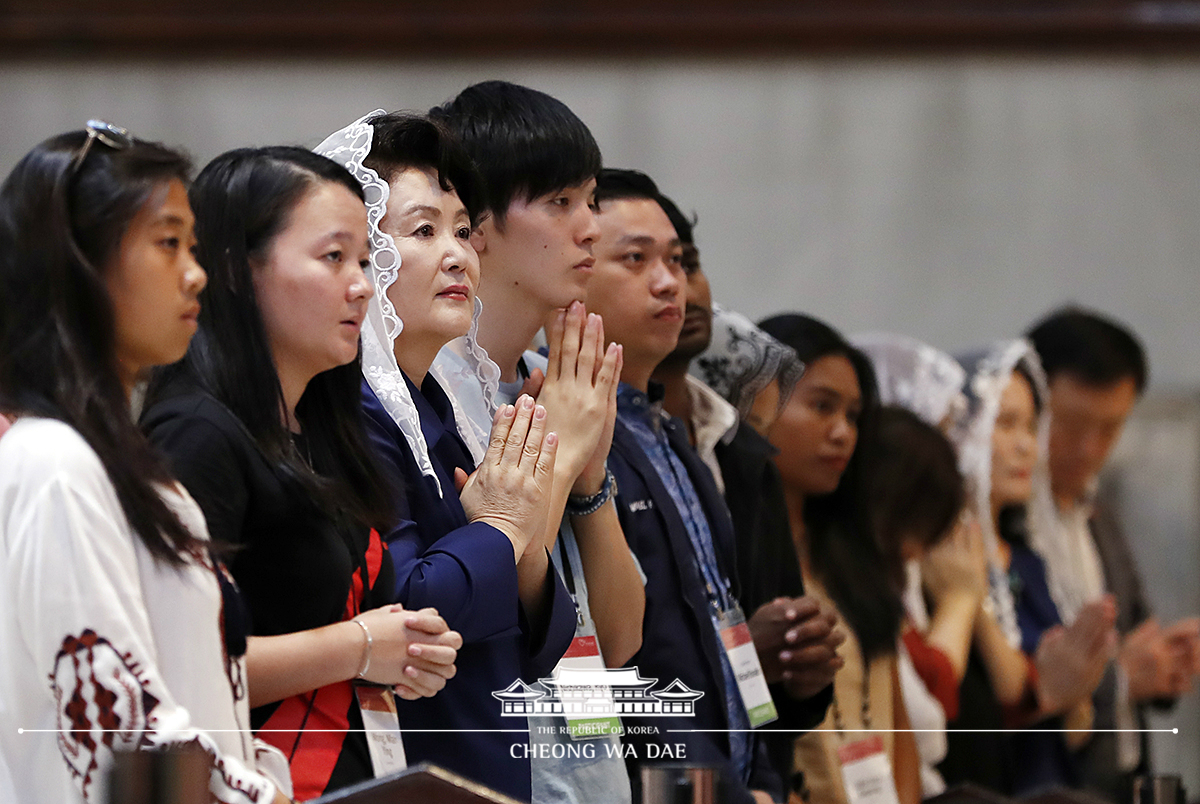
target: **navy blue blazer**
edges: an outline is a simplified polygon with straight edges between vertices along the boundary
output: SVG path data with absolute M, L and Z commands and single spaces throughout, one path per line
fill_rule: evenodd
M 683 756 L 663 757 L 667 761 L 721 765 L 731 803 L 753 801 L 730 762 L 730 745 L 725 732 L 685 731 L 729 729 L 724 698 L 719 638 L 713 627 L 703 581 L 685 525 L 667 489 L 634 434 L 618 418 L 608 464 L 618 483 L 617 510 L 624 533 L 646 576 L 646 599 L 642 647 L 626 666 L 636 666 L 642 677 L 659 679 L 652 689 L 659 690 L 676 679 L 705 695 L 695 703 L 695 717 L 665 716 L 628 718 L 624 724 L 628 733 L 631 726 L 653 726 L 658 734 L 628 734 L 622 739 L 633 747 L 628 761 L 635 788 L 640 776 L 639 766 L 667 746 L 683 745 Z M 684 424 L 674 417 L 664 424 L 672 448 L 685 466 L 705 511 L 721 571 L 736 586 L 735 543 L 731 518 L 710 472 L 689 444 Z M 782 783 L 767 761 L 761 744 L 757 739 L 750 788 L 765 790 L 782 799 Z
M 383 465 L 404 481 L 407 499 L 397 527 L 385 535 L 396 574 L 395 600 L 413 610 L 432 605 L 465 640 L 456 660 L 457 673 L 436 696 L 411 702 L 398 701 L 407 762 L 431 761 L 521 800 L 530 800 L 531 786 L 526 718 L 501 716 L 501 703 L 490 694 L 505 689 L 520 677 L 528 683 L 549 675 L 574 637 L 576 616 L 573 600 L 551 564 L 548 579 L 552 586 L 547 627 L 534 634 L 520 606 L 512 544 L 504 534 L 487 523 L 468 523 L 452 480 L 455 467 L 473 472 L 474 464 L 457 431 L 448 397 L 431 377 L 419 389 L 408 383 L 444 496 L 440 496 L 432 479 L 422 474 L 400 430 L 364 381 L 362 396 L 370 441 Z M 521 730 L 504 733 L 489 732 L 502 729 Z

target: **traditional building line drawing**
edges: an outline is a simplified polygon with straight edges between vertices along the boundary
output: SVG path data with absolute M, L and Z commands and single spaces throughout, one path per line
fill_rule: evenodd
M 540 678 L 537 686 L 531 686 L 518 679 L 504 690 L 491 692 L 492 696 L 502 701 L 502 716 L 553 715 L 578 716 L 653 716 L 657 715 L 694 716 L 695 701 L 704 696 L 705 692 L 692 690 L 677 679 L 659 691 L 650 689 L 659 679 L 642 678 L 636 667 L 611 670 L 587 670 L 564 668 L 559 671 L 558 678 Z

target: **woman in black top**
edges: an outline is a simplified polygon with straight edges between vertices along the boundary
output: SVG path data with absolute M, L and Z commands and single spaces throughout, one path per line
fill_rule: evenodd
M 392 591 L 391 566 L 377 532 L 389 526 L 396 493 L 377 468 L 365 443 L 358 403 L 358 335 L 371 291 L 362 269 L 368 255 L 366 212 L 359 184 L 337 164 L 299 148 L 240 149 L 217 158 L 200 174 L 189 196 L 197 215 L 197 257 L 211 272 L 197 334 L 185 359 L 156 381 L 142 422 L 204 511 L 214 539 L 231 547 L 230 565 L 249 603 L 254 633 L 248 655 L 254 727 L 290 759 L 296 798 L 302 800 L 388 770 L 373 764 L 354 683 L 356 679 L 392 687 L 407 699 L 436 693 L 452 674 L 460 639 L 431 608 L 414 613 L 387 602 Z

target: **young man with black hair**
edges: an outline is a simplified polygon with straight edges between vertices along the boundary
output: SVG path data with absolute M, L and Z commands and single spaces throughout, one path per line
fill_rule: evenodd
M 617 508 L 625 535 L 647 578 L 643 648 L 628 663 L 640 676 L 700 693 L 692 714 L 638 718 L 652 733 L 627 734 L 624 741 L 636 790 L 641 767 L 658 760 L 719 765 L 727 801 L 767 801 L 782 797 L 782 784 L 751 729 L 751 714 L 760 713 L 760 696 L 770 697 L 752 646 L 735 637 L 738 612 L 734 592 L 735 552 L 732 522 L 711 473 L 689 444 L 685 424 L 661 411 L 661 388 L 650 381 L 655 368 L 676 346 L 684 319 L 685 294 L 681 239 L 661 206 L 658 189 L 648 177 L 635 171 L 604 170 L 599 177 L 596 196 L 601 235 L 596 242 L 596 262 L 589 290 L 589 306 L 604 317 L 606 336 L 625 348 L 617 418 L 609 464 L 618 482 Z M 748 648 L 753 668 L 743 663 Z
M 1130 330 L 1105 316 L 1077 307 L 1065 307 L 1051 313 L 1028 332 L 1049 379 L 1051 417 L 1049 455 L 1051 486 L 1057 517 L 1056 527 L 1035 535 L 1046 562 L 1049 582 L 1062 618 L 1068 624 L 1082 605 L 1108 592 L 1115 596 L 1118 608 L 1117 627 L 1122 636 L 1117 655 L 1093 697 L 1095 713 L 1094 733 L 1079 755 L 1084 785 L 1112 800 L 1129 800 L 1133 775 L 1148 772 L 1145 736 L 1128 730 L 1145 727 L 1144 707 L 1151 702 L 1167 704 L 1192 686 L 1200 656 L 1200 618 L 1190 618 L 1163 628 L 1152 615 L 1129 545 L 1112 512 L 1096 497 L 1097 479 L 1147 381 L 1148 372 L 1143 348 Z
M 660 195 L 659 202 L 681 240 L 686 304 L 683 326 L 675 349 L 659 363 L 651 378 L 664 388 L 663 408 L 686 425 L 690 443 L 711 471 L 729 509 L 735 534 L 737 598 L 749 616 L 750 627 L 780 718 L 772 727 L 798 733 L 812 729 L 822 721 L 832 698 L 832 679 L 841 664 L 836 648 L 844 638 L 834 627 L 837 617 L 805 593 L 799 561 L 792 539 L 782 485 L 773 457 L 776 451 L 766 439 L 739 418 L 738 409 L 688 372 L 693 360 L 709 347 L 712 336 L 712 295 L 693 236 L 693 225 L 670 199 Z M 799 790 L 802 786 L 794 777 L 792 745 L 795 733 L 763 735 L 774 770 Z
M 522 391 L 534 394 L 547 411 L 547 427 L 560 438 L 551 505 L 553 523 L 545 538 L 580 610 L 576 638 L 568 655 L 577 666 L 583 650 L 597 668 L 622 666 L 641 645 L 645 597 L 638 567 L 625 541 L 612 500 L 613 484 L 606 464 L 616 413 L 616 379 L 620 374 L 621 348 L 606 345 L 601 317 L 589 314 L 583 304 L 594 262 L 592 246 L 599 233 L 592 204 L 596 176 L 602 164 L 599 149 L 586 125 L 563 103 L 542 92 L 503 81 L 489 81 L 469 87 L 429 114 L 456 134 L 484 176 L 487 217 L 471 236 L 480 260 L 480 314 L 477 340 L 501 371 L 497 402 L 513 402 Z M 539 752 L 533 758 L 533 797 L 539 804 L 589 802 L 616 804 L 630 801 L 631 792 L 617 753 L 597 744 L 587 758 L 570 751 L 566 760 L 553 759 L 554 743 L 573 742 L 563 734 L 564 718 L 531 718 L 531 741 Z M 486 429 L 491 411 L 460 397 L 464 409 Z M 526 350 L 544 325 L 550 347 L 547 357 Z

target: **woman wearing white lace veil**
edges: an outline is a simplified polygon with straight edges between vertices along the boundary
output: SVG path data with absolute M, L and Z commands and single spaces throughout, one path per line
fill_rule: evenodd
M 571 640 L 575 610 L 543 547 L 549 482 L 558 438 L 545 430 L 545 411 L 527 396 L 497 411 L 493 446 L 478 460 L 470 431 L 432 366 L 439 349 L 471 328 L 479 267 L 469 238 L 478 216 L 479 180 L 463 151 L 441 127 L 422 117 L 374 112 L 329 137 L 316 150 L 345 165 L 367 191 L 372 278 L 376 290 L 364 329 L 364 402 L 370 437 L 381 459 L 407 482 L 407 520 L 385 537 L 397 573 L 396 600 L 409 608 L 434 607 L 464 636 L 456 676 L 436 698 L 400 704 L 400 716 L 408 761 L 433 761 L 520 799 L 530 798 L 530 780 L 525 738 L 502 733 L 517 726 L 491 695 L 519 681 L 547 676 Z M 456 491 L 478 464 L 480 468 L 463 487 L 461 502 Z
M 950 355 L 928 344 L 908 336 L 890 333 L 872 332 L 853 335 L 848 340 L 870 358 L 875 371 L 882 403 L 886 405 L 897 405 L 913 412 L 926 422 L 939 428 L 948 435 L 953 432 L 966 410 L 967 400 L 962 390 L 966 375 L 961 365 Z M 908 576 L 906 588 L 906 606 L 917 627 L 923 630 L 929 627 L 928 615 L 921 590 L 919 563 L 908 561 Z
M 968 481 L 971 506 L 983 532 L 989 565 L 989 592 L 976 623 L 975 646 L 982 662 L 971 662 L 960 693 L 960 718 L 952 725 L 949 754 L 942 768 L 949 782 L 973 780 L 1005 792 L 1029 792 L 1045 786 L 1072 784 L 1077 780 L 1065 741 L 1057 732 L 1033 730 L 1008 739 L 999 734 L 969 733 L 953 729 L 1013 727 L 1066 712 L 1070 726 L 1087 729 L 1090 718 L 1086 709 L 1088 697 L 1100 679 L 1112 625 L 1111 604 L 1098 604 L 1086 614 L 1086 623 L 1065 632 L 1049 594 L 1043 565 L 1027 544 L 1024 522 L 1037 521 L 1037 485 L 1047 483 L 1046 451 L 1048 420 L 1046 385 L 1039 361 L 1027 340 L 997 342 L 989 350 L 962 360 L 969 373 L 965 388 L 969 407 L 954 432 L 961 468 Z M 1036 655 L 1037 674 L 1030 672 Z

